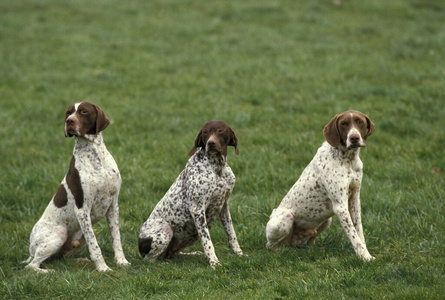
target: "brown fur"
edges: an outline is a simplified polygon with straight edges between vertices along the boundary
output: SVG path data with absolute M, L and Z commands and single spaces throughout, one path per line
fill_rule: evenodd
M 108 118 L 100 107 L 90 102 L 85 101 L 81 103 L 76 114 L 78 121 L 75 119 L 68 119 L 69 116 L 74 112 L 75 108 L 75 104 L 70 105 L 66 111 L 65 117 L 65 121 L 69 129 L 75 129 L 79 121 L 81 130 L 80 128 L 79 136 L 83 136 L 86 134 L 97 134 L 105 129 L 110 123 Z M 73 134 L 68 132 L 66 136 L 70 138 Z
M 75 199 L 76 206 L 79 208 L 82 208 L 84 200 L 84 195 L 80 179 L 80 176 L 78 171 L 75 167 L 75 160 L 74 156 L 73 156 L 71 161 L 69 170 L 66 176 L 66 180 L 67 184 L 73 195 Z
M 195 140 L 194 146 L 189 152 L 189 156 L 192 156 L 196 151 L 196 149 L 200 147 L 205 149 L 209 138 L 214 134 L 218 137 L 214 145 L 212 145 L 213 150 L 215 150 L 221 153 L 225 156 L 227 156 L 227 146 L 231 146 L 235 147 L 235 153 L 239 156 L 239 151 L 237 147 L 238 144 L 236 135 L 232 129 L 223 121 L 214 120 L 209 122 L 204 125 L 198 134 Z
M 66 205 L 68 200 L 67 197 L 67 193 L 65 187 L 61 184 L 58 189 L 53 199 L 54 203 L 56 207 L 60 208 Z
M 371 135 L 374 131 L 375 127 L 374 123 L 370 120 L 368 116 L 358 111 L 350 110 L 337 115 L 333 117 L 329 123 L 324 127 L 323 133 L 327 141 L 331 146 L 336 147 L 340 144 L 345 145 L 346 141 L 346 134 L 354 124 L 360 131 L 362 137 L 366 141 L 367 137 Z

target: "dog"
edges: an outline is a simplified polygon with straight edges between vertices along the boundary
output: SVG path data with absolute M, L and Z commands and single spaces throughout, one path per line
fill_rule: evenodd
M 165 195 L 156 206 L 140 230 L 138 244 L 140 253 L 145 259 L 170 258 L 178 254 L 181 250 L 201 239 L 202 247 L 211 267 L 215 268 L 219 263 L 209 232 L 211 223 L 218 217 L 221 221 L 228 239 L 228 244 L 236 255 L 243 255 L 234 230 L 229 209 L 229 198 L 235 183 L 235 177 L 227 162 L 227 146 L 235 146 L 235 154 L 239 154 L 235 132 L 224 122 L 216 120 L 207 123 L 203 126 L 195 140 L 194 146 L 189 153 L 190 158 L 185 167 Z M 196 152 L 197 147 L 202 149 Z
M 69 169 L 61 184 L 41 217 L 32 230 L 30 238 L 30 257 L 24 262 L 29 264 L 25 267 L 45 273 L 49 270 L 40 268 L 40 264 L 48 258 L 61 255 L 68 256 L 87 243 L 90 255 L 98 271 L 112 271 L 105 262 L 95 236 L 92 226 L 106 215 L 115 254 L 115 262 L 119 265 L 130 265 L 123 253 L 119 229 L 119 218 L 118 197 L 121 185 L 121 177 L 116 163 L 103 142 L 102 131 L 111 123 L 100 107 L 87 101 L 71 104 L 65 112 L 65 137 L 75 136 L 75 145 Z
M 267 248 L 272 249 L 277 249 L 279 245 L 295 245 L 313 243 L 320 233 L 327 229 L 330 224 L 333 215 L 337 216 L 358 257 L 367 261 L 375 258 L 369 254 L 367 249 L 363 232 L 359 194 L 361 185 L 363 164 L 359 157 L 360 148 L 366 146 L 366 140 L 375 131 L 375 124 L 364 114 L 357 111 L 347 111 L 335 116 L 324 128 L 323 132 L 326 140 L 318 150 L 316 155 L 284 198 L 278 208 L 274 209 L 266 226 Z

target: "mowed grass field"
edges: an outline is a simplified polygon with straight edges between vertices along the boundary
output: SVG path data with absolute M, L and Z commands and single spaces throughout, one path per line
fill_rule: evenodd
M 445 170 L 445 2 L 439 0 L 311 1 L 200 1 L 152 0 L 108 1 L 0 0 L 0 297 L 6 299 L 285 299 L 443 299 L 445 292 L 444 174 Z M 29 235 L 68 170 L 74 141 L 64 137 L 63 120 L 65 110 L 72 102 L 88 100 L 101 106 L 113 123 L 103 132 L 106 145 L 118 163 L 123 180 L 119 202 L 122 243 L 131 267 L 121 268 L 114 264 L 110 236 L 104 219 L 94 229 L 104 256 L 113 273 L 97 273 L 92 262 L 76 262 L 75 257 L 90 257 L 85 247 L 72 258 L 49 261 L 42 266 L 56 271 L 46 275 L 25 270 L 21 262 L 28 257 Z M 292 186 L 324 140 L 322 129 L 335 114 L 351 109 L 361 110 L 375 122 L 376 130 L 361 153 L 364 169 L 361 197 L 363 221 L 368 250 L 377 259 L 366 264 L 357 258 L 337 219 L 313 246 L 287 247 L 276 253 L 266 250 L 265 227 L 270 214 Z M 138 230 L 188 161 L 188 153 L 201 126 L 212 119 L 225 120 L 238 136 L 240 155 L 229 149 L 228 161 L 237 179 L 230 204 L 235 230 L 246 257 L 238 257 L 230 252 L 220 221 L 215 221 L 210 232 L 221 266 L 213 271 L 203 256 L 188 256 L 153 262 L 141 261 L 137 248 Z M 198 243 L 189 250 L 202 250 Z

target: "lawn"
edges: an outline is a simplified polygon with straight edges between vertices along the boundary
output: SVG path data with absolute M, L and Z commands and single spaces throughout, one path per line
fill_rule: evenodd
M 438 0 L 354 1 L 350 0 L 276 1 L 116 0 L 76 1 L 52 0 L 0 0 L 0 236 L 0 297 L 6 299 L 74 298 L 85 299 L 281 299 L 290 298 L 331 299 L 440 299 L 445 293 L 445 221 L 444 216 L 445 126 L 445 2 Z M 21 262 L 28 257 L 29 235 L 68 170 L 74 141 L 64 137 L 63 120 L 65 110 L 72 102 L 88 100 L 101 106 L 113 123 L 103 132 L 106 145 L 118 163 L 123 180 L 119 201 L 121 230 L 124 251 L 132 267 L 122 268 L 114 264 L 110 237 L 104 220 L 95 225 L 95 232 L 107 263 L 114 272 L 97 273 L 92 262 L 77 262 L 74 258 L 90 256 L 84 248 L 73 258 L 49 261 L 42 266 L 56 271 L 46 275 L 25 270 Z M 361 110 L 373 120 L 377 129 L 361 152 L 364 169 L 361 197 L 363 222 L 368 249 L 377 260 L 364 262 L 357 258 L 336 217 L 314 246 L 287 247 L 278 252 L 266 251 L 265 227 L 270 214 L 292 186 L 324 140 L 322 129 L 334 115 L 349 109 Z M 215 119 L 225 120 L 238 136 L 240 155 L 229 149 L 228 161 L 237 179 L 230 202 L 232 217 L 240 245 L 247 256 L 238 257 L 230 252 L 221 224 L 216 220 L 210 232 L 221 266 L 213 271 L 203 256 L 187 256 L 152 262 L 141 260 L 137 249 L 138 230 L 187 162 L 189 151 L 199 130 L 205 122 Z M 201 250 L 198 243 L 189 250 Z

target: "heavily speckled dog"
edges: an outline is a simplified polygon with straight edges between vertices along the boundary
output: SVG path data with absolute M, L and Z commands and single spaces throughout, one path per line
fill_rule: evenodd
M 124 255 L 121 244 L 119 228 L 119 221 L 118 196 L 121 184 L 121 179 L 119 171 L 114 159 L 108 151 L 103 141 L 102 131 L 111 123 L 101 108 L 91 102 L 79 102 L 68 107 L 65 117 L 65 137 L 75 136 L 75 145 L 69 170 L 51 201 L 40 219 L 33 228 L 30 239 L 30 255 L 27 267 L 42 272 L 48 272 L 48 270 L 40 268 L 40 264 L 45 260 L 56 255 L 67 255 L 87 244 L 89 248 L 91 259 L 95 262 L 97 271 L 106 271 L 111 270 L 105 263 L 95 236 L 92 226 L 104 216 L 106 216 L 112 240 L 116 263 L 120 265 L 130 265 Z
M 151 259 L 162 258 L 170 258 L 186 247 L 201 239 L 204 253 L 212 268 L 219 264 L 209 233 L 209 225 L 219 216 L 228 238 L 229 245 L 235 254 L 242 255 L 242 251 L 239 246 L 233 226 L 229 209 L 228 201 L 235 183 L 235 177 L 227 162 L 227 146 L 234 146 L 236 154 L 239 154 L 237 146 L 237 138 L 233 130 L 224 121 L 212 121 L 205 124 L 198 134 L 194 146 L 189 153 L 191 157 L 183 170 L 162 199 L 156 206 L 147 220 L 143 225 L 140 231 L 138 244 L 141 255 L 145 258 Z M 202 147 L 199 151 L 195 153 L 197 147 Z
M 350 240 L 357 255 L 364 260 L 373 260 L 367 249 L 363 233 L 359 195 L 362 177 L 362 169 L 363 165 L 359 157 L 360 147 L 366 147 L 366 140 L 374 131 L 375 127 L 372 121 L 363 113 L 356 111 L 348 111 L 337 115 L 326 125 L 323 132 L 327 142 L 324 142 L 313 159 L 303 172 L 298 180 L 282 201 L 278 208 L 273 210 L 266 228 L 267 240 L 267 248 L 276 249 L 281 244 L 289 244 L 293 245 L 313 243 L 319 234 L 329 226 L 333 215 L 337 215 L 346 234 Z

